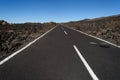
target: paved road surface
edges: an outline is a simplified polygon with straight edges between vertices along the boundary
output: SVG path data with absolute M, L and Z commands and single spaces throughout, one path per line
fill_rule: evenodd
M 0 66 L 0 80 L 94 80 L 120 80 L 120 48 L 115 47 L 108 44 L 103 44 L 103 42 L 85 35 L 73 30 L 67 28 L 62 26 L 58 26 L 55 28 L 43 37 L 27 48 Z

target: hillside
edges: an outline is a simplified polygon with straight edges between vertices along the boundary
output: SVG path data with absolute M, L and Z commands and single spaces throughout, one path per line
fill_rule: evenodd
M 57 24 L 53 22 L 49 23 L 42 23 L 44 24 L 38 23 L 32 23 L 16 24 L 10 24 L 7 22 L 3 20 L 0 20 L 0 59 L 2 59 L 9 55 L 17 50 L 21 47 L 25 45 L 36 38 L 52 28 Z
M 8 25 L 10 23 L 5 22 L 7 21 L 1 20 L 0 21 L 0 26 L 4 25 Z
M 74 21 L 66 23 L 63 24 L 69 27 L 72 27 L 73 28 L 87 33 L 98 37 L 113 43 L 119 45 L 120 45 L 120 15 L 114 15 L 116 16 L 111 16 L 98 18 L 92 19 L 87 19 L 79 21 Z
M 2 59 L 14 52 L 23 46 L 27 44 L 31 41 L 33 40 L 44 33 L 52 28 L 57 24 L 53 22 L 47 23 L 31 23 L 15 24 L 11 24 L 3 20 L 0 20 L 0 59 Z M 98 18 L 92 19 L 86 19 L 78 21 L 74 21 L 66 23 L 63 23 L 65 26 L 73 28 L 84 32 L 98 37 L 113 43 L 119 45 L 120 47 L 120 15 L 115 15 L 117 16 L 111 16 Z

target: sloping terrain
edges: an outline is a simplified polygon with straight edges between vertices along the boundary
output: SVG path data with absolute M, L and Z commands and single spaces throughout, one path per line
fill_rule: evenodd
M 3 20 L 0 20 L 0 59 L 2 59 L 14 52 L 21 47 L 33 40 L 39 36 L 55 26 L 57 24 L 53 22 L 47 23 L 42 23 L 44 24 L 38 23 L 32 23 L 16 24 L 11 24 Z M 112 16 L 99 18 L 93 19 L 86 19 L 78 21 L 74 21 L 66 23 L 63 24 L 65 25 L 72 28 L 79 30 L 80 30 L 87 33 L 98 37 L 106 40 L 110 42 L 114 43 L 118 45 L 120 45 L 120 15 L 115 15 L 117 16 Z
M 63 24 L 70 27 L 71 27 L 75 29 L 80 30 L 89 34 L 91 34 L 98 37 L 106 40 L 115 44 L 120 45 L 120 15 L 117 15 L 113 16 L 105 17 L 93 19 L 87 19 L 79 21 L 75 21 L 66 23 Z
M 0 23 L 0 59 L 2 59 L 9 55 L 21 47 L 21 46 L 26 44 L 33 40 L 47 31 L 52 28 L 57 24 L 53 22 L 49 23 L 42 23 L 44 24 L 38 23 L 32 23 L 16 24 L 10 24 L 3 20 L 1 20 Z

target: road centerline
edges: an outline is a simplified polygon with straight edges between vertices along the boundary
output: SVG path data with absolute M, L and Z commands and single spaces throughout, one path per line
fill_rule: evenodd
M 65 31 L 64 32 L 67 36 L 67 32 Z
M 87 62 L 80 52 L 76 46 L 77 45 L 73 45 L 74 48 L 77 53 L 82 61 L 84 65 L 88 71 L 91 76 L 93 80 L 99 80 L 95 73 L 94 73 L 92 69 Z

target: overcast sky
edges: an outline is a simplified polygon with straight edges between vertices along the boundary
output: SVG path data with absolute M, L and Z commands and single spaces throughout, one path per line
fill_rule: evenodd
M 93 18 L 105 16 L 109 16 L 113 15 L 120 14 L 120 0 L 0 0 L 0 20 L 5 20 L 9 22 L 15 23 L 32 22 L 51 22 L 49 21 L 61 22 L 74 21 L 83 19 L 88 18 Z

